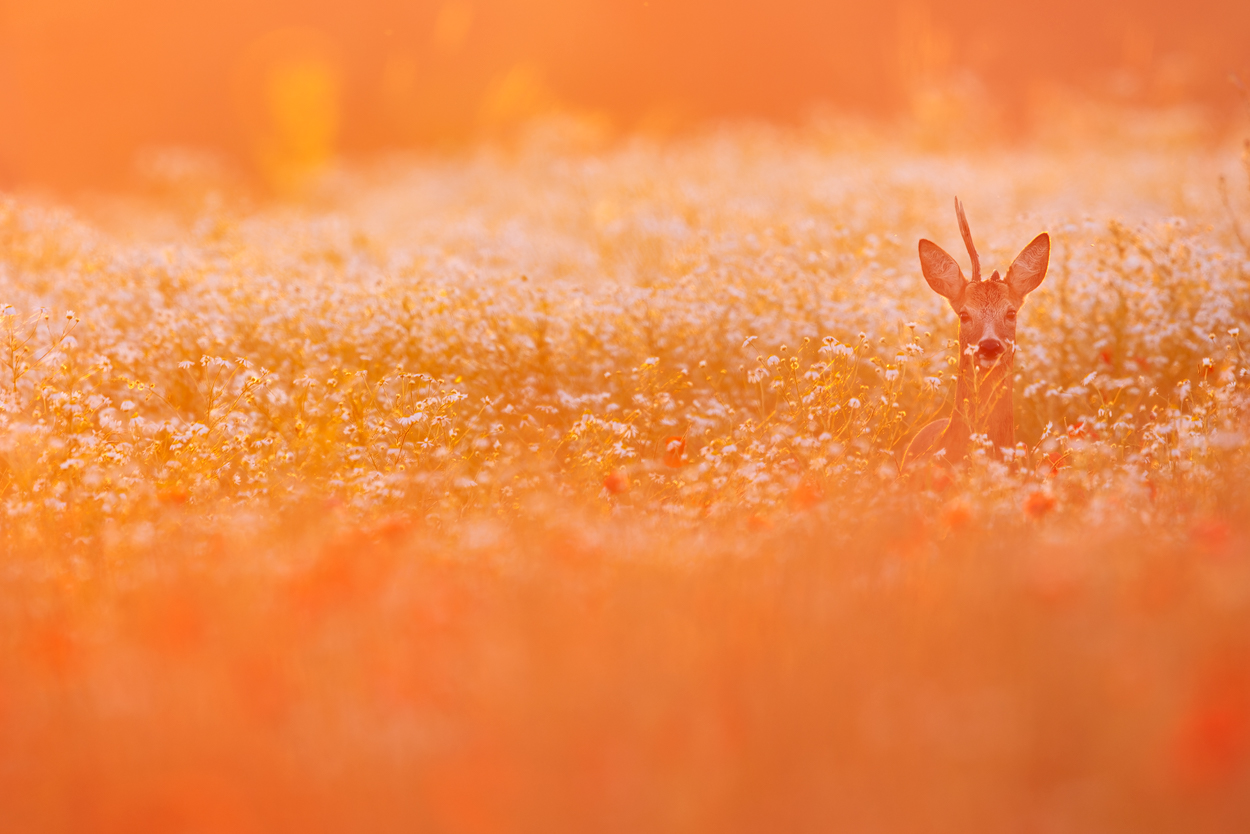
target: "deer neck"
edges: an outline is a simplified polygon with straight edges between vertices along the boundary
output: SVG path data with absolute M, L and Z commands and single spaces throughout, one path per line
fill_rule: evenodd
M 947 452 L 948 459 L 957 460 L 967 456 L 972 434 L 986 434 L 992 444 L 994 456 L 998 455 L 1001 448 L 1014 446 L 1014 415 L 1012 393 L 1014 377 L 1011 356 L 1006 356 L 994 367 L 987 371 L 978 370 L 973 357 L 962 355 L 956 390 L 955 407 L 946 431 L 943 445 Z

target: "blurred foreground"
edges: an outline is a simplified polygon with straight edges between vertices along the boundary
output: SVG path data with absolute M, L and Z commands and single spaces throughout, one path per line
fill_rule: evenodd
M 663 143 L 640 140 L 588 147 L 562 122 L 536 127 L 523 143 L 447 158 L 407 158 L 329 173 L 298 204 L 258 205 L 192 158 L 168 156 L 160 189 L 64 207 L 17 196 L 0 204 L 0 778 L 6 831 L 1238 831 L 1250 826 L 1250 501 L 1247 423 L 1250 258 L 1234 224 L 1250 229 L 1250 195 L 1233 146 L 1196 138 L 1184 118 L 1140 123 L 1136 138 L 951 156 L 853 125 L 728 129 Z M 1039 230 L 1055 236 L 1050 275 L 1021 312 L 1016 450 L 976 452 L 964 468 L 897 470 L 897 446 L 948 404 L 955 317 L 919 277 L 914 242 L 923 235 L 959 252 L 950 199 L 963 196 L 987 269 L 1000 268 Z
M 597 831 L 1239 831 L 1250 822 L 1250 600 L 1245 526 L 1193 525 L 1165 542 L 1121 527 L 1108 531 L 1024 522 L 996 524 L 919 514 L 922 498 L 873 507 L 868 524 L 850 526 L 822 509 L 768 533 L 715 526 L 679 534 L 632 519 L 606 523 L 553 511 L 540 523 L 471 522 L 451 537 L 392 523 L 334 536 L 315 521 L 275 541 L 176 536 L 96 556 L 91 577 L 75 576 L 68 553 L 43 553 L 40 574 L 5 579 L 2 795 L 7 830 L 84 832 Z

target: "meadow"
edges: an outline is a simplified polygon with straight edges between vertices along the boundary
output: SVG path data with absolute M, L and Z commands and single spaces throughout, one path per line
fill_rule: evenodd
M 452 154 L 362 160 L 326 173 L 296 198 L 263 201 L 193 154 L 154 156 L 145 191 L 63 202 L 34 192 L 0 196 L 0 811 L 13 832 L 751 831 L 1226 832 L 1250 827 L 1250 361 L 1242 348 L 1250 330 L 1250 193 L 1238 146 L 1180 115 L 1152 120 L 1119 114 L 1095 134 L 1056 131 L 1024 146 L 934 147 L 921 136 L 830 119 L 790 128 L 738 124 L 678 137 L 604 139 L 582 124 L 542 123 L 514 141 Z M 964 259 L 951 203 L 962 197 L 987 270 L 1002 269 L 1039 230 L 1055 240 L 1048 278 L 1022 309 L 1016 361 L 1016 448 L 996 455 L 982 445 L 961 467 L 898 467 L 901 445 L 951 403 L 956 317 L 920 276 L 915 241 L 927 236 Z

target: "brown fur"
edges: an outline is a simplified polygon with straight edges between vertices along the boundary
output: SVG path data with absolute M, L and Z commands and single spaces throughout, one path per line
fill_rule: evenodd
M 947 298 L 953 310 L 960 316 L 958 378 L 952 415 L 926 425 L 916 434 L 903 455 L 902 466 L 943 449 L 946 461 L 955 462 L 967 456 L 971 435 L 986 433 L 995 450 L 1014 446 L 1013 367 L 1017 314 L 1026 296 L 1043 281 L 1049 261 L 1050 239 L 1046 233 L 1038 235 L 1017 257 L 1003 279 L 996 272 L 989 280 L 967 281 L 955 259 L 929 240 L 920 240 L 919 249 L 922 271 L 932 289 Z M 976 264 L 975 250 L 957 202 L 964 239 Z M 997 356 L 990 355 L 995 340 L 1003 347 Z M 978 347 L 970 353 L 969 345 Z

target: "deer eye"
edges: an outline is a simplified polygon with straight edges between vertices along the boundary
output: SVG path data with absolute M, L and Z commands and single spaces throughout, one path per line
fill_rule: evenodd
M 1010 321 L 1016 320 L 1017 316 L 1017 312 L 1014 310 L 1009 310 L 1006 314 L 1006 318 Z
M 959 318 L 962 323 L 966 323 L 970 321 L 971 317 L 969 313 L 961 311 L 959 314 Z

